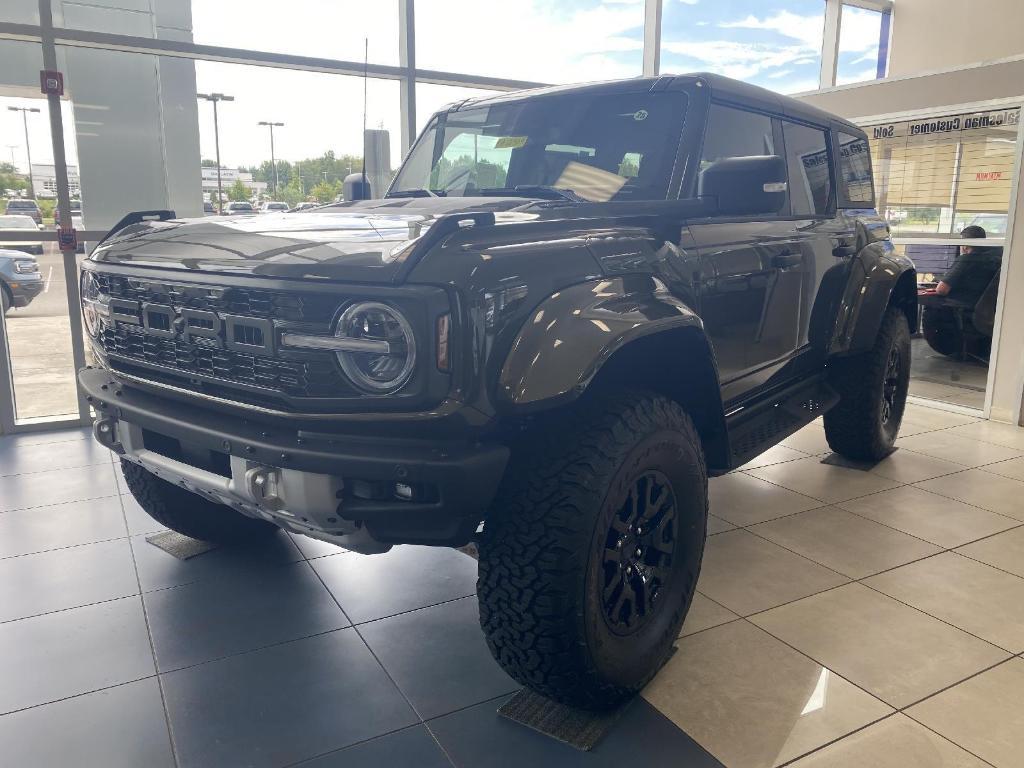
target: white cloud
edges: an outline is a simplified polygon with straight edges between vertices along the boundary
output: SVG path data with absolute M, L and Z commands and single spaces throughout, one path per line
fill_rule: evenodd
M 761 44 L 754 44 L 723 40 L 685 42 L 667 42 L 663 44 L 663 50 L 698 62 L 696 66 L 739 79 L 749 79 L 766 71 L 781 67 L 790 67 L 815 61 L 816 54 L 799 45 L 777 47 Z
M 680 0 L 678 1 L 685 5 L 693 6 L 698 4 L 699 0 Z
M 881 14 L 877 12 L 844 5 L 841 19 L 840 52 L 860 52 L 876 50 L 878 46 L 881 22 Z
M 823 38 L 824 15 L 804 16 L 783 10 L 771 16 L 763 18 L 758 18 L 753 15 L 748 15 L 745 19 L 718 24 L 722 28 L 756 29 L 773 31 L 786 37 L 798 40 L 804 45 L 814 50 L 820 50 Z

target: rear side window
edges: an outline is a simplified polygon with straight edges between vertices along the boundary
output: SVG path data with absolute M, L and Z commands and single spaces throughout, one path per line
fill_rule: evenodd
M 852 203 L 872 204 L 874 200 L 869 145 L 866 138 L 852 136 L 844 133 L 839 133 L 839 182 L 843 200 Z
M 772 119 L 768 116 L 712 103 L 709 111 L 700 166 L 700 170 L 704 170 L 711 163 L 724 158 L 772 155 L 776 154 L 774 145 Z
M 787 122 L 783 122 L 783 131 L 789 175 L 789 184 L 791 211 L 794 216 L 809 215 L 823 215 L 829 212 L 832 200 L 832 182 L 826 134 L 825 130 Z

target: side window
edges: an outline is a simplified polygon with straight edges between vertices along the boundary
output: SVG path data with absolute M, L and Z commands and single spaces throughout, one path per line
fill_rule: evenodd
M 769 155 L 776 154 L 773 136 L 772 120 L 769 116 L 712 103 L 709 110 L 701 159 L 700 170 L 704 170 L 711 163 L 724 158 Z
M 839 182 L 843 200 L 852 203 L 874 204 L 869 144 L 866 138 L 852 136 L 844 133 L 839 133 Z
M 789 187 L 792 212 L 793 216 L 826 214 L 830 209 L 832 198 L 832 184 L 828 146 L 824 130 L 787 122 L 783 122 L 783 130 L 789 175 Z

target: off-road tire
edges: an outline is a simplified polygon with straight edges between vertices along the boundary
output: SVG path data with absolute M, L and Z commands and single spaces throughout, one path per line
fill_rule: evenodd
M 911 352 L 909 330 L 905 315 L 895 307 L 886 311 L 873 347 L 868 352 L 831 361 L 829 380 L 840 396 L 840 402 L 824 415 L 824 424 L 827 441 L 832 450 L 848 458 L 860 461 L 880 461 L 892 451 L 904 412 L 909 383 Z M 899 371 L 891 377 L 890 360 L 893 353 L 899 354 Z M 892 388 L 891 401 L 887 409 L 884 396 L 888 383 Z
M 270 522 L 247 517 L 226 506 L 215 503 L 160 478 L 142 467 L 130 462 L 121 461 L 122 471 L 129 490 L 141 507 L 156 521 L 170 529 L 196 539 L 224 544 L 249 540 L 274 533 L 279 528 Z
M 478 591 L 481 624 L 493 656 L 514 679 L 545 696 L 575 706 L 597 710 L 612 707 L 640 690 L 667 660 L 694 595 L 703 553 L 707 519 L 707 476 L 701 441 L 691 419 L 675 402 L 641 391 L 595 397 L 584 405 L 544 421 L 516 447 L 497 498 L 486 519 L 480 543 Z M 624 496 L 647 476 L 665 479 L 675 500 L 674 549 L 667 562 L 658 548 L 644 550 L 666 575 L 662 590 L 649 604 L 649 611 L 633 630 L 615 632 L 606 614 L 606 578 L 615 579 L 622 566 L 607 566 L 606 548 L 620 533 Z M 655 525 L 653 535 L 668 535 Z

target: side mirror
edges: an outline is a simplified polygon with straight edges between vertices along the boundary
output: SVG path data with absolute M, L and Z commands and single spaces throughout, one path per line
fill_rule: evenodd
M 371 190 L 369 181 L 364 179 L 363 173 L 352 173 L 345 177 L 343 184 L 344 199 L 347 201 L 366 200 L 371 199 Z
M 714 162 L 701 172 L 698 183 L 698 196 L 711 202 L 717 214 L 748 215 L 778 213 L 785 204 L 787 197 L 787 170 L 784 158 L 774 155 L 723 158 Z

